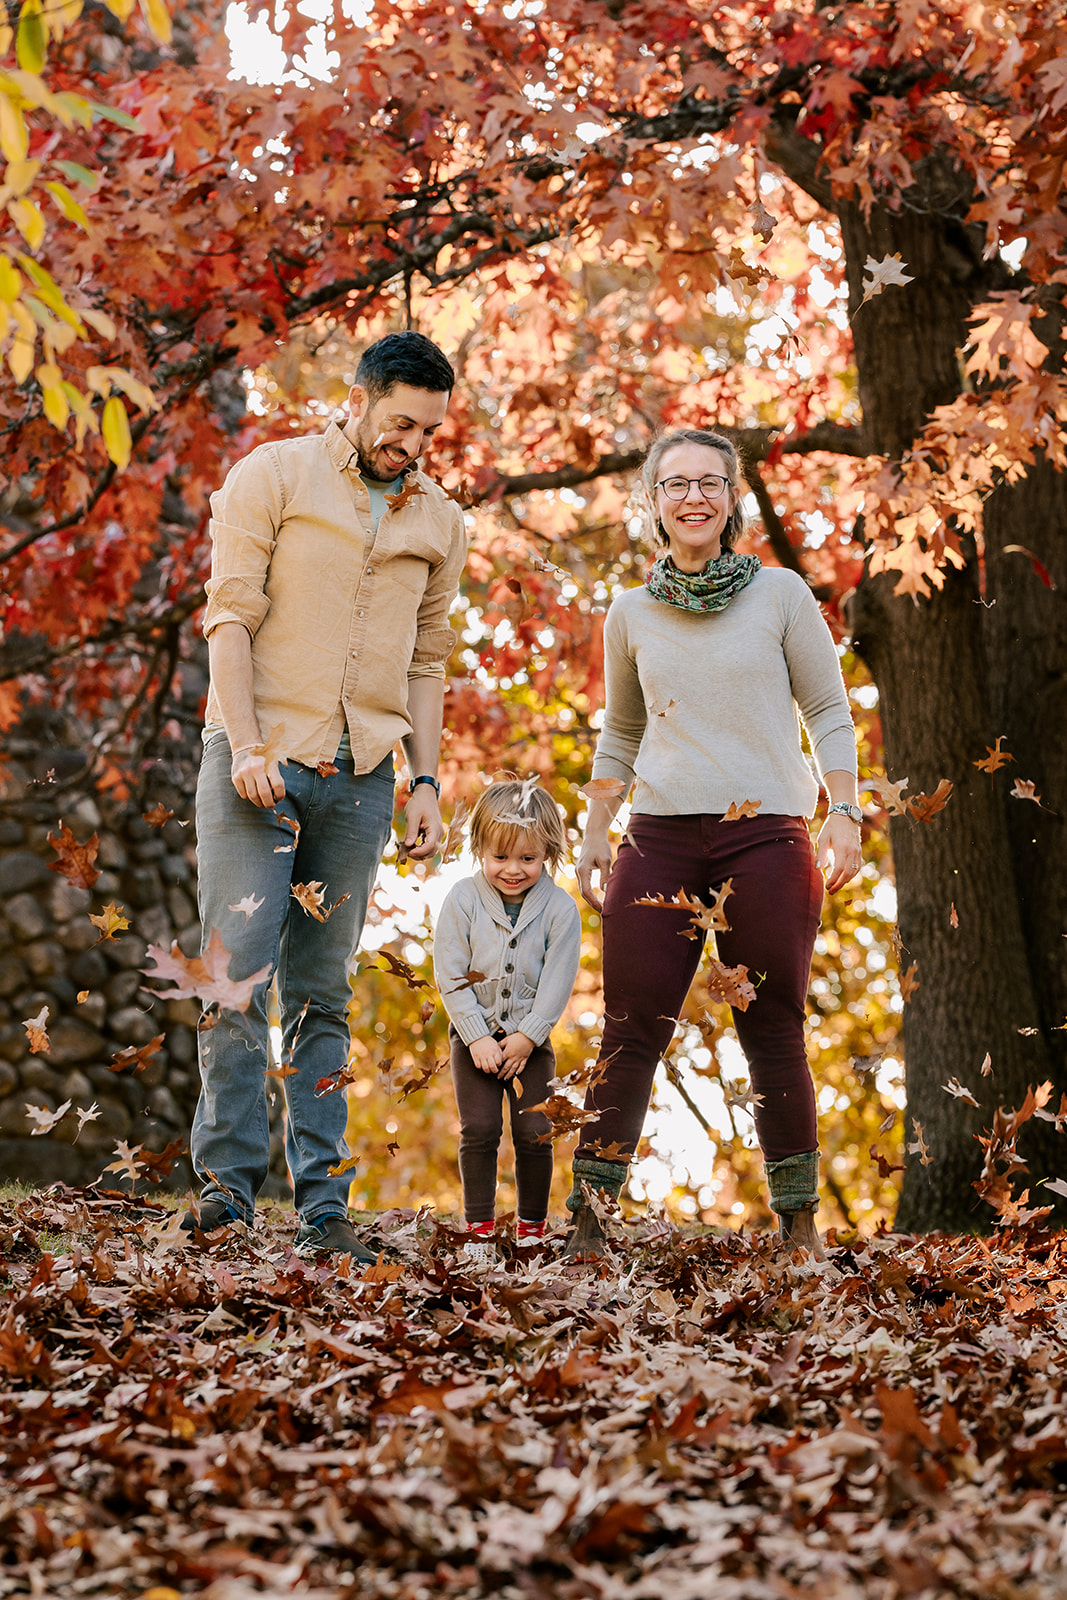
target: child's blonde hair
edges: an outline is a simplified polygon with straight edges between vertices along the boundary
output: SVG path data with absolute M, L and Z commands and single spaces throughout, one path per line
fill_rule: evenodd
M 566 850 L 566 837 L 559 809 L 548 793 L 533 780 L 509 780 L 493 782 L 479 797 L 469 818 L 469 839 L 472 855 L 480 862 L 487 852 L 510 850 L 518 837 L 544 850 L 549 871 L 554 872 Z

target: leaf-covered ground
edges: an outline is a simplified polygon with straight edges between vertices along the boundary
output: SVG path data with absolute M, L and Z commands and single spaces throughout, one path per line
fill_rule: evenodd
M 428 1216 L 396 1213 L 377 1219 L 383 1261 L 363 1276 L 301 1262 L 291 1254 L 293 1219 L 275 1210 L 255 1236 L 228 1235 L 204 1253 L 182 1246 L 171 1211 L 112 1193 L 58 1188 L 0 1206 L 3 1308 L 0 1326 L 0 1594 L 54 1597 L 358 1600 L 498 1595 L 519 1600 L 785 1600 L 895 1600 L 903 1596 L 1060 1600 L 1067 1592 L 1067 1236 L 1030 1229 L 981 1240 L 888 1238 L 833 1250 L 821 1268 L 782 1256 L 767 1235 L 684 1236 L 653 1220 L 627 1226 L 617 1259 L 594 1270 L 513 1261 L 478 1276 L 457 1261 L 458 1235 Z

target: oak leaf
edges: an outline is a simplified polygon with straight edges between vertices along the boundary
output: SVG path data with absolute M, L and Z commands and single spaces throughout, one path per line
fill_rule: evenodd
M 868 255 L 864 269 L 865 275 L 862 282 L 863 293 L 861 305 L 883 292 L 890 285 L 905 285 L 914 280 L 912 275 L 905 273 L 900 253 L 896 252 L 885 256 L 879 260 Z
M 458 993 L 479 983 L 483 983 L 489 981 L 483 972 L 472 969 L 466 972 L 462 980 L 448 993 Z
M 251 894 L 242 898 L 239 902 L 229 905 L 228 909 L 233 912 L 243 914 L 247 922 L 255 912 L 263 905 L 264 901 L 262 897 L 258 899 Z
M 130 925 L 125 913 L 125 908 L 120 908 L 110 901 L 99 914 L 89 914 L 89 922 L 100 930 L 100 937 L 96 942 L 97 944 L 115 938 L 116 934 L 128 930 Z
M 142 1071 L 159 1051 L 165 1040 L 165 1034 L 161 1034 L 139 1047 L 129 1046 L 115 1054 L 107 1065 L 109 1070 L 116 1073 L 132 1068 L 134 1075 Z
M 468 807 L 461 803 L 456 808 L 448 825 L 445 838 L 441 847 L 441 860 L 444 865 L 458 855 L 462 845 L 466 821 L 469 815 Z
M 386 963 L 385 967 L 378 967 L 377 970 L 388 971 L 404 980 L 406 986 L 414 991 L 424 987 L 429 989 L 431 985 L 427 981 L 419 978 L 412 967 L 405 961 L 387 950 L 383 949 L 377 952 L 380 959 Z M 472 981 L 482 981 L 480 976 Z
M 1017 779 L 1013 787 L 1009 792 L 1012 797 L 1031 801 L 1043 809 L 1051 809 L 1044 806 L 1042 799 L 1035 793 L 1036 785 L 1034 781 Z
M 917 963 L 912 963 L 905 972 L 900 975 L 900 990 L 903 1002 L 908 1003 L 916 992 L 921 988 L 921 982 L 916 976 L 918 969 Z
M 153 827 L 160 828 L 174 816 L 174 812 L 166 808 L 161 800 L 153 809 L 142 814 L 142 819 Z
M 320 923 L 325 923 L 334 911 L 350 899 L 350 893 L 343 894 L 332 906 L 326 907 L 324 886 L 322 882 L 316 880 L 303 884 L 295 884 L 291 886 L 291 893 L 307 914 Z
M 198 996 L 205 1008 L 215 1006 L 243 1013 L 247 1010 L 256 987 L 270 977 L 272 969 L 269 964 L 244 979 L 232 980 L 228 975 L 231 956 L 224 946 L 221 934 L 216 927 L 211 933 L 207 950 L 199 957 L 187 957 L 181 952 L 177 940 L 173 941 L 169 952 L 157 945 L 149 945 L 146 958 L 155 963 L 156 971 L 142 970 L 149 978 L 172 981 L 177 987 L 159 992 L 166 1000 Z
M 757 816 L 763 802 L 748 800 L 738 803 L 732 803 L 722 817 L 723 822 L 729 822 Z
M 320 776 L 327 777 L 334 775 L 340 770 L 335 763 L 331 761 L 322 760 L 317 763 L 316 769 Z
M 907 812 L 915 821 L 928 822 L 945 807 L 953 791 L 954 786 L 952 782 L 946 779 L 941 779 L 933 795 L 918 794 L 907 802 Z
M 702 929 L 717 932 L 728 931 L 729 927 L 723 908 L 726 898 L 734 892 L 731 878 L 725 881 L 717 892 L 712 906 L 706 905 L 699 898 L 682 889 L 675 896 L 668 898 L 662 894 L 637 898 L 631 904 L 673 910 L 682 910 L 690 912 L 692 917 L 690 928 L 682 931 L 688 938 L 698 938 Z
M 949 1081 L 942 1086 L 943 1090 L 955 1098 L 963 1100 L 973 1106 L 977 1107 L 979 1103 L 968 1088 L 960 1084 L 955 1077 L 950 1077 Z
M 869 1154 L 876 1163 L 879 1175 L 883 1179 L 890 1177 L 893 1172 L 905 1170 L 903 1165 L 891 1164 L 872 1144 L 869 1148 Z
M 402 489 L 395 495 L 386 494 L 384 498 L 393 513 L 403 510 L 416 497 L 426 493 L 418 481 L 417 473 L 411 472 L 408 476 Z
M 909 802 L 903 799 L 903 791 L 907 788 L 909 780 L 905 778 L 895 783 L 890 782 L 885 774 L 872 774 L 871 786 L 887 812 L 890 816 L 907 814 Z
M 40 1136 L 50 1133 L 63 1119 L 71 1108 L 72 1101 L 68 1099 L 53 1111 L 47 1108 L 27 1103 L 25 1116 L 36 1123 L 35 1127 L 31 1129 L 31 1136 Z
M 62 874 L 73 886 L 91 890 L 100 875 L 94 864 L 99 849 L 99 840 L 95 831 L 85 843 L 79 843 L 70 829 L 61 822 L 58 835 L 47 834 L 47 841 L 57 853 L 58 860 L 51 864 L 49 870 Z
M 913 1134 L 913 1141 L 907 1145 L 907 1153 L 912 1154 L 918 1154 L 922 1165 L 930 1165 L 933 1159 L 925 1142 L 924 1129 L 920 1122 L 913 1120 L 912 1124 Z
M 736 1010 L 746 1011 L 757 996 L 755 988 L 748 978 L 749 969 L 743 965 L 728 967 L 712 957 L 709 961 L 706 983 L 708 998 L 715 1003 L 724 1003 Z
M 46 1003 L 41 1009 L 36 1016 L 23 1021 L 22 1025 L 26 1032 L 31 1053 L 40 1053 L 50 1051 L 50 1042 L 46 1027 L 50 1010 Z
M 1005 735 L 1001 735 L 996 738 L 994 747 L 986 747 L 987 754 L 985 758 L 977 760 L 972 763 L 978 769 L 991 775 L 1004 765 L 1015 760 L 1014 755 L 1000 748 Z

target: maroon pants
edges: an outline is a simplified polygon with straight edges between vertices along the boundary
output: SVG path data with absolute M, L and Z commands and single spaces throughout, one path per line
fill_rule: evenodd
M 806 825 L 801 818 L 773 814 L 725 823 L 719 815 L 636 816 L 619 851 L 606 889 L 603 920 L 603 955 L 605 1022 L 600 1058 L 608 1063 L 606 1077 L 587 1094 L 586 1108 L 600 1112 L 598 1120 L 584 1125 L 577 1155 L 596 1157 L 600 1149 L 617 1142 L 622 1160 L 632 1154 L 640 1137 L 659 1060 L 666 1050 L 701 956 L 704 936 L 687 939 L 691 914 L 633 904 L 648 895 L 675 896 L 681 888 L 707 903 L 728 877 L 734 890 L 723 906 L 730 930 L 716 935 L 719 957 L 726 966 L 746 965 L 757 994 L 747 1010 L 732 1012 L 738 1037 L 749 1064 L 753 1091 L 763 1098 L 754 1115 L 764 1158 L 773 1161 L 818 1148 L 814 1091 L 806 1054 L 804 1026 L 811 957 L 820 917 L 824 886 Z
M 553 1169 L 553 1149 L 548 1137 L 552 1127 L 544 1112 L 522 1110 L 541 1103 L 550 1095 L 549 1084 L 555 1073 L 555 1058 L 550 1043 L 534 1048 L 517 1080 L 501 1080 L 476 1068 L 468 1048 L 450 1029 L 452 1075 L 461 1127 L 459 1158 L 466 1222 L 485 1222 L 494 1218 L 498 1151 L 503 1129 L 503 1102 L 509 1102 L 519 1217 L 527 1221 L 543 1221 L 547 1216 Z M 515 1081 L 522 1083 L 521 1098 L 515 1094 Z

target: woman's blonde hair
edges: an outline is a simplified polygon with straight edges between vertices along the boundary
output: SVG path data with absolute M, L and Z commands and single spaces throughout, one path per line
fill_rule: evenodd
M 509 851 L 519 837 L 544 850 L 549 870 L 554 873 L 566 850 L 566 836 L 560 811 L 550 795 L 533 780 L 506 779 L 495 781 L 478 797 L 469 820 L 469 840 L 472 853 L 479 862 L 491 851 Z
M 655 485 L 663 455 L 678 444 L 693 444 L 716 450 L 723 457 L 734 503 L 721 535 L 722 551 L 732 551 L 747 522 L 741 499 L 742 488 L 740 467 L 737 453 L 732 443 L 723 436 L 708 430 L 694 429 L 676 429 L 657 438 L 650 448 L 642 468 L 642 478 L 647 500 L 647 510 L 652 544 L 657 551 L 667 550 L 669 543 L 664 533 L 656 507 Z

